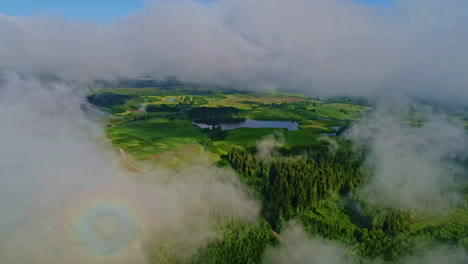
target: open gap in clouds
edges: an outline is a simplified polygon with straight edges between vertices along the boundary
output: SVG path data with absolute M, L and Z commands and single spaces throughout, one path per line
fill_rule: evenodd
M 275 0 L 223 0 L 208 5 L 194 1 L 151 1 L 143 11 L 114 25 L 101 25 L 70 22 L 46 18 L 0 17 L 0 34 L 9 37 L 0 39 L 0 67 L 36 74 L 54 74 L 66 79 L 83 80 L 106 79 L 117 77 L 136 77 L 148 74 L 159 76 L 176 75 L 183 79 L 219 83 L 233 83 L 254 89 L 278 87 L 298 88 L 316 95 L 381 95 L 398 93 L 429 99 L 464 101 L 468 96 L 468 78 L 464 72 L 468 65 L 468 56 L 464 51 L 468 38 L 467 1 L 420 0 L 398 1 L 385 15 L 373 8 L 344 0 L 287 1 Z
M 162 168 L 149 174 L 133 175 L 121 169 L 116 152 L 105 139 L 102 128 L 89 120 L 87 113 L 83 112 L 84 97 L 81 90 L 62 83 L 43 83 L 30 78 L 24 79 L 15 75 L 5 76 L 0 90 L 1 120 L 0 139 L 0 213 L 3 217 L 0 223 L 0 261 L 9 263 L 145 263 L 144 245 L 148 240 L 166 241 L 175 247 L 177 257 L 187 259 L 216 237 L 212 227 L 235 218 L 251 222 L 258 216 L 258 205 L 249 192 L 231 173 L 214 167 L 201 157 L 197 165 L 181 166 L 177 171 Z

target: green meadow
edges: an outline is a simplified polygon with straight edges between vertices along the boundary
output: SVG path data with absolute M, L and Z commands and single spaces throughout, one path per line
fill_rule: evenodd
M 351 99 L 321 100 L 297 94 L 273 93 L 262 93 L 202 91 L 195 94 L 182 89 L 173 91 L 156 88 L 110 88 L 94 91 L 105 97 L 111 95 L 119 104 L 111 104 L 112 100 L 102 100 L 107 104 L 100 107 L 110 114 L 105 122 L 107 135 L 114 146 L 125 150 L 136 164 L 144 164 L 154 168 L 161 165 L 170 168 L 179 168 L 181 163 L 197 162 L 202 155 L 219 166 L 228 166 L 253 190 L 264 208 L 256 224 L 236 222 L 226 223 L 216 227 L 223 238 L 211 243 L 194 257 L 193 263 L 229 262 L 235 260 L 239 263 L 260 263 L 264 249 L 276 245 L 279 241 L 275 232 L 280 232 L 289 214 L 302 224 L 309 235 L 320 236 L 342 243 L 351 254 L 364 261 L 379 259 L 393 261 L 422 245 L 432 246 L 436 243 L 456 244 L 467 248 L 466 235 L 468 228 L 468 209 L 459 206 L 450 212 L 411 216 L 402 211 L 375 208 L 356 219 L 356 212 L 344 205 L 349 198 L 341 193 L 357 187 L 354 183 L 343 190 L 333 186 L 351 177 L 358 184 L 361 173 L 358 152 L 346 157 L 347 151 L 351 151 L 350 143 L 335 136 L 322 135 L 333 133 L 340 127 L 340 132 L 365 116 L 371 108 L 366 103 Z M 301 178 L 302 170 L 308 163 L 298 163 L 308 155 L 287 157 L 297 152 L 275 157 L 283 169 L 272 171 L 285 178 L 270 186 L 270 181 L 264 181 L 270 174 L 253 179 L 264 171 L 249 153 L 261 141 L 273 138 L 286 149 L 312 150 L 322 153 L 309 163 L 319 166 L 324 165 Z M 191 122 L 205 118 L 206 114 L 216 123 L 239 117 L 262 121 L 293 121 L 298 123 L 298 130 L 288 130 L 284 128 L 239 128 L 223 131 L 219 129 L 203 130 Z M 150 263 L 170 263 L 175 262 L 171 246 L 162 244 L 151 245 L 146 249 Z M 297 201 L 307 198 L 309 193 L 316 196 L 307 205 L 310 209 L 291 208 L 287 201 Z M 305 190 L 303 186 L 312 176 L 321 179 L 317 187 Z M 425 121 L 422 115 L 408 116 L 408 124 L 419 125 Z M 267 190 L 273 191 L 278 187 L 281 192 L 265 196 L 261 192 Z M 320 148 L 328 144 L 336 144 L 334 148 Z M 276 199 L 288 195 L 293 197 L 298 194 L 302 194 L 294 198 Z M 329 152 L 338 151 L 337 160 Z M 339 139 L 334 143 L 330 143 L 329 137 Z M 123 95 L 124 101 L 114 95 Z M 325 173 L 326 177 L 320 178 L 321 173 Z M 237 166 L 237 162 L 247 162 Z M 283 173 L 292 173 L 289 177 Z
M 227 135 L 221 140 L 213 140 L 208 151 L 217 154 L 224 154 L 228 152 L 234 147 L 245 147 L 255 145 L 258 141 L 272 135 L 280 139 L 287 146 L 306 145 L 317 141 L 320 134 L 336 132 L 330 127 L 342 127 L 365 114 L 367 108 L 357 105 L 334 103 L 329 104 L 313 99 L 307 99 L 306 97 L 276 94 L 219 94 L 202 96 L 186 94 L 182 95 L 157 95 L 157 88 L 116 88 L 103 90 L 108 93 L 118 93 L 134 96 L 130 101 L 140 101 L 140 105 L 125 104 L 125 111 L 110 115 L 107 130 L 107 135 L 114 145 L 121 148 L 130 153 L 137 159 L 142 159 L 149 156 L 160 154 L 189 145 L 197 145 L 202 148 L 201 139 L 209 140 L 208 134 L 196 126 L 192 124 L 186 113 L 192 108 L 201 107 L 217 108 L 222 107 L 233 107 L 242 110 L 246 117 L 253 120 L 274 121 L 297 121 L 300 129 L 296 131 L 290 131 L 280 128 L 239 128 L 227 131 Z M 149 105 L 164 105 L 162 104 L 184 109 L 177 113 L 163 112 L 142 113 L 136 110 Z
M 198 144 L 200 140 L 207 137 L 198 127 L 192 125 L 190 121 L 181 119 L 170 120 L 164 117 L 138 121 L 116 126 L 107 127 L 107 135 L 112 142 L 114 146 L 119 147 L 132 154 L 135 158 L 140 159 L 153 155 L 162 153 L 193 144 Z

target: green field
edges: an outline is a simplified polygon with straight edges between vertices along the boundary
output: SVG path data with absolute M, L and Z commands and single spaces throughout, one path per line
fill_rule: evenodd
M 416 218 L 410 226 L 412 232 L 416 232 L 425 228 L 439 226 L 443 225 L 464 226 L 468 226 L 468 209 L 464 208 L 457 208 L 452 212 L 447 213 L 449 214 L 440 214 L 426 215 Z
M 164 118 L 155 118 L 148 120 L 138 121 L 122 125 L 109 127 L 106 132 L 109 138 L 115 146 L 122 148 L 139 159 L 183 147 L 187 145 L 196 144 L 203 138 L 207 136 L 197 127 L 193 125 L 187 120 L 179 120 L 181 119 L 171 120 Z
M 212 142 L 215 148 L 209 148 L 210 152 L 221 154 L 226 153 L 234 147 L 242 147 L 253 146 L 258 141 L 270 135 L 274 135 L 283 139 L 286 146 L 300 145 L 315 142 L 320 134 L 335 132 L 329 127 L 340 127 L 358 118 L 364 114 L 367 108 L 362 106 L 336 103 L 326 104 L 317 100 L 296 95 L 268 94 L 263 93 L 255 94 L 219 94 L 202 96 L 198 95 L 158 95 L 158 88 L 115 88 L 102 90 L 101 92 L 122 94 L 136 96 L 129 101 L 139 101 L 141 105 L 125 104 L 125 112 L 117 113 L 109 117 L 107 134 L 115 146 L 122 148 L 139 159 L 177 149 L 192 144 L 201 146 L 200 141 L 209 137 L 199 128 L 192 124 L 185 113 L 188 109 L 196 107 L 234 107 L 244 111 L 246 117 L 255 120 L 288 121 L 297 121 L 299 125 L 299 131 L 289 131 L 285 129 L 265 128 L 240 128 L 228 131 L 226 138 Z M 132 112 L 131 111 L 151 104 L 156 105 L 164 104 L 176 106 L 187 105 L 180 113 L 159 112 L 151 113 Z M 202 105 L 197 103 L 202 101 L 206 103 Z
M 243 148 L 249 146 L 254 146 L 259 141 L 267 137 L 272 135 L 282 141 L 284 140 L 285 146 L 300 145 L 304 145 L 313 143 L 317 141 L 317 134 L 309 133 L 305 130 L 289 131 L 285 129 L 273 128 L 238 128 L 233 130 L 229 130 L 227 136 L 225 140 L 221 141 L 214 142 L 214 146 L 222 153 L 226 153 L 235 147 Z
M 275 120 L 294 121 L 298 121 L 312 119 L 314 119 L 318 116 L 313 112 L 305 110 L 299 110 L 282 108 L 266 107 L 258 108 L 249 111 L 248 118 L 255 120 Z
M 205 106 L 216 107 L 234 107 L 242 109 L 251 109 L 259 106 L 263 104 L 278 103 L 285 103 L 298 102 L 308 100 L 304 97 L 294 96 L 282 96 L 270 94 L 250 94 L 248 95 L 239 94 L 235 95 L 231 95 L 227 96 L 221 100 L 211 102 Z
M 235 259 L 240 263 L 260 263 L 263 250 L 278 244 L 278 239 L 273 231 L 281 232 L 285 222 L 292 219 L 301 223 L 310 236 L 320 236 L 343 244 L 350 255 L 355 256 L 364 263 L 370 260 L 394 261 L 420 247 L 420 241 L 429 248 L 437 243 L 467 247 L 466 233 L 468 229 L 468 209 L 457 206 L 453 212 L 428 214 L 413 216 L 404 211 L 368 206 L 371 210 L 359 212 L 361 218 L 355 218 L 356 211 L 345 206 L 350 190 L 358 188 L 363 176 L 359 152 L 352 150 L 351 143 L 338 136 L 328 136 L 322 135 L 336 132 L 337 127 L 346 128 L 365 116 L 371 107 L 353 103 L 351 99 L 323 101 L 296 94 L 268 93 L 221 93 L 191 94 L 184 90 L 171 94 L 169 90 L 154 88 L 111 88 L 98 91 L 133 96 L 122 104 L 100 106 L 110 114 L 105 121 L 107 135 L 114 146 L 125 150 L 136 164 L 151 168 L 159 166 L 178 168 L 181 163 L 195 162 L 202 156 L 207 156 L 214 165 L 231 167 L 243 182 L 251 188 L 262 203 L 264 209 L 257 224 L 230 223 L 216 227 L 223 238 L 211 243 L 194 257 L 193 263 L 228 262 Z M 191 123 L 196 120 L 203 119 L 208 114 L 213 121 L 226 115 L 227 119 L 244 118 L 266 121 L 294 121 L 298 123 L 298 130 L 292 131 L 282 128 L 238 128 L 226 131 L 204 130 Z M 260 164 L 260 160 L 251 153 L 261 140 L 275 138 L 283 147 L 268 162 Z M 176 262 L 171 246 L 151 245 L 147 252 L 151 263 L 160 263 L 161 258 L 166 259 L 162 263 Z M 408 124 L 419 125 L 424 121 L 423 116 L 412 115 L 407 118 Z M 272 166 L 276 161 L 280 169 L 268 168 L 265 173 L 265 167 Z M 319 166 L 306 173 L 302 170 L 310 166 Z M 307 203 L 298 208 L 298 202 L 309 198 Z M 307 181 L 318 179 L 313 185 Z M 346 186 L 347 179 L 353 183 Z M 295 146 L 300 152 L 293 152 Z M 335 156 L 337 150 L 340 154 Z
M 336 132 L 330 127 L 344 127 L 363 117 L 370 107 L 361 105 L 353 104 L 354 100 L 330 100 L 322 101 L 295 93 L 258 93 L 246 92 L 224 93 L 218 90 L 201 90 L 196 93 L 191 93 L 186 89 L 175 88 L 171 89 L 163 89 L 155 87 L 147 88 L 107 88 L 95 89 L 91 92 L 98 94 L 119 94 L 133 97 L 124 104 L 105 108 L 109 109 L 111 114 L 106 122 L 108 136 L 116 147 L 120 147 L 132 154 L 137 158 L 141 158 L 162 153 L 176 149 L 189 144 L 194 144 L 202 147 L 200 140 L 208 138 L 207 134 L 192 124 L 186 114 L 189 109 L 200 107 L 218 108 L 223 107 L 233 107 L 243 111 L 245 118 L 256 120 L 285 121 L 295 121 L 299 123 L 299 131 L 288 131 L 284 129 L 262 128 L 251 129 L 247 128 L 240 128 L 228 131 L 226 137 L 222 140 L 215 140 L 208 151 L 217 154 L 226 153 L 234 147 L 241 147 L 254 146 L 256 142 L 269 135 L 275 135 L 283 138 L 286 146 L 305 144 L 316 141 L 320 134 Z M 179 108 L 179 112 L 156 112 L 146 113 L 140 110 L 151 105 L 166 105 Z M 410 119 L 410 123 L 417 122 Z
M 207 135 L 199 128 L 186 120 L 171 120 L 164 117 L 160 118 L 154 118 L 149 120 L 137 121 L 126 124 L 108 127 L 107 134 L 109 138 L 116 147 L 120 147 L 132 154 L 138 159 L 157 154 L 159 154 L 191 144 L 198 144 L 202 138 L 207 138 Z M 283 138 L 286 146 L 309 144 L 317 141 L 318 133 L 324 133 L 333 132 L 333 130 L 329 129 L 322 123 L 315 121 L 308 121 L 323 125 L 317 128 L 304 127 L 296 131 L 289 131 L 285 129 L 277 128 L 239 128 L 228 131 L 225 139 L 221 141 L 215 141 L 213 144 L 220 153 L 226 153 L 234 147 L 243 147 L 252 146 L 267 136 L 272 135 Z

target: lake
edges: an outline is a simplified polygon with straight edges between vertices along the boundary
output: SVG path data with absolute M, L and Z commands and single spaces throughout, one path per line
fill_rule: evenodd
M 291 131 L 298 130 L 299 123 L 292 121 L 264 121 L 245 119 L 237 122 L 221 122 L 214 124 L 209 124 L 202 122 L 192 122 L 192 124 L 196 125 L 201 128 L 210 128 L 217 125 L 221 126 L 222 130 L 230 130 L 238 128 L 284 128 Z

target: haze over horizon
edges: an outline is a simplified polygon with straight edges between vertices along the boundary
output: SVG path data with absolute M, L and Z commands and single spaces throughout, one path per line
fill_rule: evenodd
M 179 1 L 148 1 L 143 7 L 113 23 L 87 23 L 51 16 L 18 16 L 0 15 L 0 33 L 8 38 L 0 39 L 0 68 L 31 74 L 52 74 L 67 80 L 80 80 L 111 79 L 119 77 L 160 76 L 177 76 L 184 80 L 241 86 L 251 89 L 273 89 L 285 87 L 320 96 L 330 96 L 338 94 L 363 96 L 388 95 L 418 96 L 424 99 L 435 99 L 447 101 L 462 101 L 468 98 L 468 78 L 463 69 L 468 66 L 468 56 L 464 51 L 468 39 L 467 2 L 460 0 L 447 1 L 429 0 L 393 1 L 391 7 L 374 8 L 375 5 L 363 4 L 349 0 L 277 1 L 264 1 L 229 0 L 206 2 L 183 0 Z

